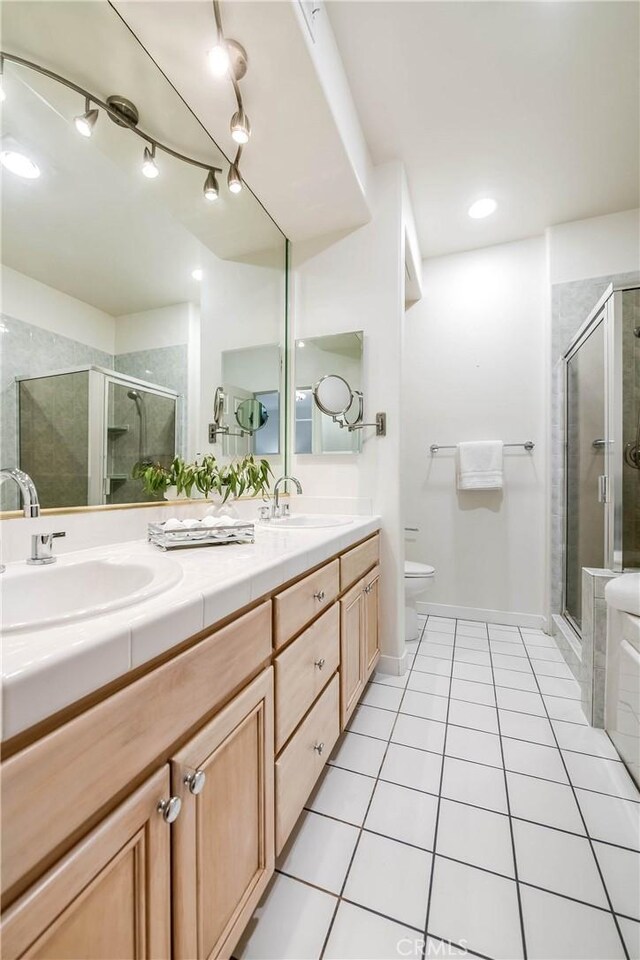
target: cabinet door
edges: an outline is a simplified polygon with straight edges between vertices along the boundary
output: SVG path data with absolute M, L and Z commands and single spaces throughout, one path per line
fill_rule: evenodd
M 169 796 L 169 766 L 165 765 L 74 848 L 4 914 L 2 925 L 2 949 L 5 960 L 24 958 L 79 960 L 166 960 L 170 955 L 170 829 L 158 810 L 158 803 Z
M 364 589 L 365 623 L 365 681 L 369 678 L 379 658 L 379 596 L 380 568 L 376 567 L 367 577 Z
M 365 667 L 365 651 L 364 647 L 365 627 L 364 581 L 360 581 L 345 596 L 341 601 L 341 661 L 340 665 L 341 687 L 341 729 L 343 729 L 356 706 L 364 687 Z
M 176 960 L 199 960 L 229 956 L 252 913 L 274 869 L 274 798 L 273 669 L 269 668 L 239 694 L 172 759 L 172 790 L 183 801 L 181 813 L 172 831 L 172 850 L 174 953 Z

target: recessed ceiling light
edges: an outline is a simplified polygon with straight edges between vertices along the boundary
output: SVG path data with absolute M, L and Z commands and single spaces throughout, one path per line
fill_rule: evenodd
M 476 219 L 484 218 L 494 213 L 497 208 L 497 204 L 495 200 L 491 198 L 484 198 L 475 202 L 469 207 L 468 212 L 469 217 Z
M 37 164 L 24 154 L 14 150 L 3 150 L 0 154 L 0 163 L 8 170 L 18 176 L 28 179 L 35 179 L 39 177 L 41 172 Z
M 199 282 L 203 280 L 203 271 L 201 268 L 197 268 L 192 271 L 191 275 L 193 279 Z
M 297 344 L 299 348 L 304 348 L 305 346 L 305 341 L 301 340 Z

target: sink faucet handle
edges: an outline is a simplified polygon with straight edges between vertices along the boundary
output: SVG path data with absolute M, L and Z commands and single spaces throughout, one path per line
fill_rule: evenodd
M 42 565 L 56 562 L 56 557 L 52 554 L 53 546 L 53 540 L 59 538 L 67 536 L 65 531 L 58 531 L 45 534 L 38 534 L 32 535 L 31 540 L 32 548 L 30 557 L 26 562 L 31 565 Z

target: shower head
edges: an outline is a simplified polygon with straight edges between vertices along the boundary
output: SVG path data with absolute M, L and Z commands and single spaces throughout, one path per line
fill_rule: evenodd
M 127 396 L 130 400 L 136 401 L 141 399 L 141 397 L 140 393 L 136 390 L 132 389 L 132 390 L 128 391 Z
M 634 337 L 635 337 L 640 339 L 640 326 L 636 326 L 633 331 Z

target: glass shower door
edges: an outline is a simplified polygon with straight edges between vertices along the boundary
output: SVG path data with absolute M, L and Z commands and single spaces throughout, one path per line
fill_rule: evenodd
M 565 612 L 580 632 L 582 624 L 582 568 L 587 567 L 601 568 L 605 566 L 605 506 L 599 499 L 601 477 L 606 473 L 605 332 L 604 314 L 567 359 L 566 408 L 566 525 L 565 582 Z

